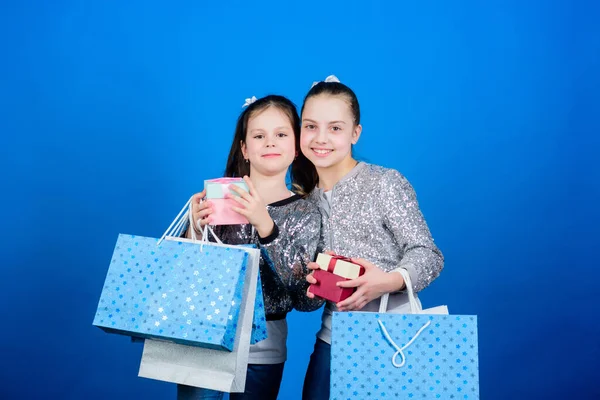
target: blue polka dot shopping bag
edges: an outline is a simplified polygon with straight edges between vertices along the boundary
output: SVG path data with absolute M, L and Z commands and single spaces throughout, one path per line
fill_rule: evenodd
M 447 307 L 422 310 L 414 295 L 408 273 L 403 273 L 407 285 L 411 311 L 410 315 L 386 313 L 388 294 L 382 297 L 379 312 L 334 312 L 332 323 L 331 376 L 330 396 L 331 400 L 362 399 L 456 399 L 466 400 L 479 399 L 477 317 L 469 315 L 447 315 Z
M 228 351 L 233 350 L 244 291 L 244 281 L 250 262 L 258 263 L 258 257 L 252 257 L 260 250 L 242 246 L 232 246 L 207 241 L 208 230 L 201 241 L 179 238 L 187 222 L 189 213 L 184 213 L 189 207 L 189 201 L 160 239 L 124 234 L 119 235 L 112 257 L 100 298 L 93 324 L 108 332 L 122 334 L 134 337 L 161 339 L 183 344 Z M 256 320 L 252 343 L 265 338 L 266 324 L 261 286 L 258 295 L 253 297 Z

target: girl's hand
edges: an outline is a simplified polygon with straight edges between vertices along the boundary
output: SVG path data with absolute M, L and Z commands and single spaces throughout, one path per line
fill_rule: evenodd
M 400 290 L 404 287 L 404 280 L 401 274 L 397 273 L 389 273 L 385 272 L 369 261 L 360 258 L 355 260 L 354 257 L 351 261 L 364 267 L 365 271 L 363 275 L 353 280 L 337 282 L 337 287 L 357 287 L 356 291 L 348 298 L 336 304 L 340 312 L 341 311 L 361 310 L 366 304 L 375 299 L 380 297 L 384 294 Z
M 312 271 L 320 269 L 320 265 L 315 262 L 311 262 L 307 264 L 307 266 L 310 270 L 312 270 L 310 274 L 306 276 L 306 281 L 310 284 L 314 284 L 318 283 L 318 281 L 314 276 Z M 309 288 L 307 288 L 307 292 L 306 293 L 307 297 L 308 297 L 312 299 L 316 296 L 313 293 L 309 292 Z M 335 255 L 335 253 L 331 251 L 326 251 L 323 253 L 330 255 Z
M 230 185 L 229 188 L 240 196 L 235 196 L 231 194 L 227 194 L 226 198 L 235 200 L 239 205 L 239 207 L 232 207 L 233 210 L 247 218 L 248 220 L 254 227 L 261 238 L 269 236 L 273 231 L 274 227 L 274 223 L 267 210 L 266 206 L 258 194 L 248 176 L 244 176 L 244 180 L 249 188 L 249 193 L 235 185 Z
M 312 270 L 310 274 L 306 276 L 306 281 L 310 284 L 315 284 L 319 281 L 313 276 Z M 308 269 L 313 270 L 313 271 L 318 269 L 321 267 L 315 262 L 311 262 L 307 264 Z M 308 287 L 306 292 L 306 296 L 312 299 L 316 297 L 313 293 L 309 292 L 310 287 Z
M 211 222 L 211 218 L 210 215 L 214 210 L 210 201 L 201 201 L 205 198 L 206 190 L 203 191 L 194 195 L 192 199 L 192 220 L 194 221 L 194 225 L 190 228 L 194 229 L 197 234 L 201 236 L 203 227 Z M 186 237 L 191 238 L 191 233 L 189 228 Z

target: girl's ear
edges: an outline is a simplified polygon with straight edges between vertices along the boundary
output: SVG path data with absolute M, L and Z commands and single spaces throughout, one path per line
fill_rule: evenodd
M 247 160 L 248 160 L 247 151 L 245 143 L 242 139 L 240 142 L 240 145 L 241 149 L 244 159 Z
M 352 135 L 352 144 L 355 145 L 358 141 L 362 132 L 362 127 L 359 123 L 354 129 Z

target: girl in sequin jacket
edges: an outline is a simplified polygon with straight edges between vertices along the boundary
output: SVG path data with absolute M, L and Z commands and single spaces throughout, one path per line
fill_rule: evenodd
M 300 124 L 296 108 L 286 97 L 271 95 L 260 99 L 250 98 L 238 120 L 225 174 L 228 177 L 244 177 L 249 189 L 249 193 L 235 186 L 229 187 L 240 195 L 231 197 L 239 203 L 234 210 L 247 218 L 250 225 L 238 225 L 216 226 L 214 231 L 223 242 L 234 245 L 255 243 L 261 251 L 259 270 L 262 282 L 266 313 L 268 338 L 251 346 L 245 393 L 231 393 L 230 399 L 277 399 L 287 352 L 286 345 L 287 333 L 286 314 L 294 308 L 301 311 L 311 311 L 320 307 L 324 301 L 305 297 L 308 284 L 305 278 L 309 271 L 306 264 L 315 259 L 321 224 L 321 217 L 317 206 L 306 200 L 299 194 L 290 191 L 286 184 L 286 173 L 290 172 L 293 187 L 300 193 L 305 193 L 314 188 L 317 173 L 311 163 L 299 152 Z M 192 213 L 196 226 L 188 227 L 186 235 L 190 237 L 190 229 L 195 229 L 197 234 L 201 236 L 203 227 L 211 222 L 211 202 L 203 200 L 205 196 L 205 190 L 193 197 Z M 178 400 L 221 399 L 224 393 L 178 384 Z
M 410 275 L 415 292 L 424 289 L 438 276 L 443 266 L 443 256 L 434 243 L 418 204 L 414 190 L 405 177 L 395 170 L 356 161 L 352 155 L 352 145 L 356 144 L 362 131 L 358 101 L 353 91 L 331 76 L 313 86 L 306 96 L 302 110 L 301 150 L 316 167 L 318 174 L 318 184 L 307 199 L 320 207 L 322 214 L 322 233 L 320 251 L 327 250 L 353 259 L 365 268 L 364 276 L 337 284 L 343 287 L 356 287 L 355 293 L 347 299 L 336 304 L 328 302 L 323 312 L 322 323 L 304 382 L 303 399 L 312 400 L 329 399 L 330 353 L 332 311 L 378 311 L 380 295 L 390 293 L 388 310 L 392 312 L 407 312 L 409 308 L 403 279 L 398 269 L 406 269 Z M 306 281 L 316 284 L 316 279 L 310 274 Z M 317 269 L 318 265 L 312 262 L 308 268 Z M 313 294 L 307 292 L 307 296 L 313 298 Z

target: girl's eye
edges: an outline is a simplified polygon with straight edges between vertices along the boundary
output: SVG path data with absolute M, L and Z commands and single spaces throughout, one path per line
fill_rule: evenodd
M 281 132 L 276 135 L 281 138 L 289 136 L 285 133 Z
M 313 124 L 307 124 L 306 126 L 305 124 L 305 128 L 311 130 L 315 129 L 317 127 Z
M 341 131 L 341 127 L 335 126 L 333 126 L 332 129 L 334 131 Z
M 262 139 L 264 136 L 261 134 L 257 134 L 259 135 L 255 135 L 254 138 L 257 139 Z

